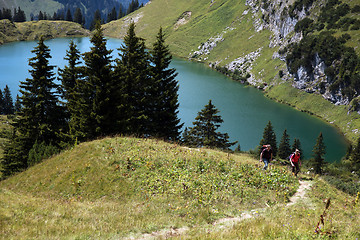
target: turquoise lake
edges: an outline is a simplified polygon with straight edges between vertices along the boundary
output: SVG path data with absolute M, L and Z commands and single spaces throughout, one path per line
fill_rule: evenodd
M 174 58 L 171 66 L 177 70 L 178 74 L 177 79 L 179 83 L 179 117 L 185 126 L 191 126 L 198 112 L 207 104 L 210 99 L 219 111 L 224 121 L 219 131 L 228 133 L 231 141 L 238 141 L 243 151 L 253 149 L 259 144 L 266 124 L 271 121 L 279 143 L 285 128 L 290 136 L 290 142 L 292 146 L 294 137 L 300 139 L 304 153 L 305 159 L 311 158 L 313 147 L 320 132 L 323 133 L 326 149 L 325 159 L 329 162 L 339 161 L 344 155 L 347 147 L 345 138 L 332 126 L 317 118 L 266 98 L 262 92 L 252 87 L 242 85 L 201 64 L 180 59 Z M 14 98 L 18 95 L 19 83 L 30 76 L 28 63 L 28 59 L 34 56 L 31 52 L 38 43 L 34 41 L 18 42 L 10 43 L 0 46 L 0 89 L 8 85 Z M 51 54 L 50 64 L 62 68 L 67 62 L 63 60 L 71 38 L 61 38 L 46 41 L 46 45 L 50 48 Z M 107 48 L 113 50 L 113 59 L 118 58 L 117 49 L 123 44 L 121 39 L 108 39 Z M 91 45 L 88 38 L 75 38 L 74 40 L 81 53 L 88 51 Z

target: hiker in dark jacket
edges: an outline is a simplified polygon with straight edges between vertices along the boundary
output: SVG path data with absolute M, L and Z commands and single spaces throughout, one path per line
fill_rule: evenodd
M 272 152 L 271 145 L 269 145 L 269 144 L 265 146 L 267 147 L 263 149 L 260 154 L 260 162 L 264 162 L 264 168 L 262 169 L 266 170 L 268 166 L 268 165 L 272 160 L 273 156 Z

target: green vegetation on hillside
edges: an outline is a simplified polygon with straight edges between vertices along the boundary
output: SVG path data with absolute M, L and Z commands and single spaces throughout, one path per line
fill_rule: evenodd
M 269 171 L 262 171 L 258 161 L 245 154 L 235 155 L 207 149 L 191 149 L 157 140 L 119 137 L 99 140 L 78 145 L 31 168 L 0 183 L 0 212 L 1 236 L 5 238 L 27 239 L 34 238 L 109 238 L 140 237 L 147 233 L 178 230 L 181 238 L 202 238 L 219 239 L 216 220 L 226 222 L 228 217 L 239 217 L 249 213 L 251 218 L 240 221 L 232 228 L 222 228 L 221 235 L 222 239 L 247 238 L 261 238 L 268 236 L 280 239 L 299 238 L 313 238 L 315 227 L 324 208 L 323 199 L 331 198 L 331 205 L 321 230 L 338 239 L 353 239 L 359 236 L 359 200 L 354 196 L 347 195 L 332 188 L 319 179 L 315 179 L 312 188 L 293 205 L 286 205 L 298 186 L 297 179 L 292 176 L 286 167 L 272 165 Z

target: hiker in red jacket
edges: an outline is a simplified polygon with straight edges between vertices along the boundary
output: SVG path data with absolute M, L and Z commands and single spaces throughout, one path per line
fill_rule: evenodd
M 294 153 L 290 156 L 290 162 L 292 167 L 292 171 L 295 177 L 299 173 L 301 164 L 300 157 L 300 152 L 297 148 Z

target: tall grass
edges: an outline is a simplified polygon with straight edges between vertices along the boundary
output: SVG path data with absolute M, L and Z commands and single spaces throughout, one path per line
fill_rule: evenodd
M 26 171 L 1 182 L 0 202 L 1 236 L 18 239 L 37 238 L 85 238 L 89 237 L 102 238 L 122 237 L 171 228 L 189 227 L 211 224 L 217 219 L 229 216 L 237 216 L 247 209 L 271 206 L 288 201 L 286 196 L 295 193 L 297 184 L 296 180 L 284 169 L 275 165 L 271 171 L 264 172 L 258 163 L 246 154 L 234 155 L 207 149 L 190 149 L 156 140 L 119 137 L 80 144 L 72 149 L 32 167 Z

